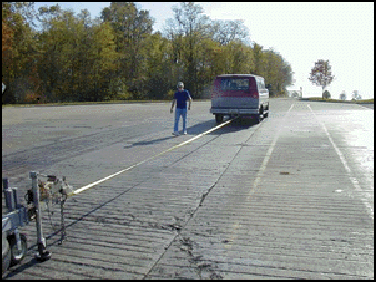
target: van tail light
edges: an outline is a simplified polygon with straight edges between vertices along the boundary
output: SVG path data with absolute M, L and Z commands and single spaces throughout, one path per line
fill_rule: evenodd
M 257 90 L 251 90 L 251 97 L 257 99 L 259 98 L 259 94 Z

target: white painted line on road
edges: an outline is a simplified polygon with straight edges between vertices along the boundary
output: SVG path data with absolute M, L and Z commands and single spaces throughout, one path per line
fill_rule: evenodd
M 362 190 L 358 180 L 353 176 L 351 170 L 346 161 L 342 153 L 336 145 L 330 135 L 326 128 L 325 124 L 324 124 L 318 119 L 316 115 L 312 110 L 309 104 L 307 106 L 314 115 L 323 128 L 332 145 L 339 156 L 341 161 L 349 175 L 350 180 L 354 186 L 356 191 L 364 193 L 368 198 L 372 198 L 369 192 L 366 192 Z M 361 199 L 364 204 L 368 210 L 372 219 L 374 219 L 374 211 L 371 204 L 365 199 L 362 196 Z
M 231 120 L 229 120 L 221 124 L 194 137 L 184 142 L 174 146 L 162 152 L 142 161 L 127 168 L 119 171 L 111 175 L 105 177 L 99 180 L 93 182 L 76 190 L 70 194 L 76 195 L 82 192 L 107 180 L 111 179 L 111 178 L 124 172 L 132 169 L 135 167 L 155 158 L 155 157 L 160 156 L 168 152 L 173 150 L 190 143 L 191 142 L 218 129 L 231 122 Z
M 249 193 L 247 197 L 246 201 L 250 201 L 251 196 L 256 192 L 256 189 L 259 182 L 264 172 L 269 161 L 271 155 L 274 150 L 274 148 L 280 133 L 281 127 L 279 127 L 279 129 L 276 134 L 266 154 L 262 164 L 257 175 L 253 184 L 253 188 Z M 231 247 L 231 246 L 237 237 L 236 233 L 235 232 L 240 226 L 240 222 L 238 219 L 233 226 L 233 229 L 231 237 L 227 240 L 230 241 L 224 246 L 227 247 Z M 283 119 L 282 123 L 284 124 L 284 121 L 287 116 L 290 112 L 291 110 L 294 106 L 294 104 L 292 104 L 289 109 L 286 113 Z
M 274 150 L 274 148 L 278 138 L 279 138 L 279 134 L 281 129 L 281 127 L 280 127 L 273 141 L 268 150 L 267 154 L 266 154 L 262 164 L 256 178 L 254 182 L 254 189 L 260 181 L 260 180 L 269 161 L 271 155 Z M 285 115 L 284 118 L 284 120 L 289 113 L 294 106 L 294 104 L 293 103 L 290 107 L 290 108 Z M 247 200 L 248 199 L 249 199 L 252 194 L 253 194 L 255 190 L 252 190 L 248 196 Z

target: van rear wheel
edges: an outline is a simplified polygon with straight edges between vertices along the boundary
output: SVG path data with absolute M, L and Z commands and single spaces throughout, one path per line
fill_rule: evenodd
M 253 115 L 253 119 L 257 125 L 258 124 L 261 122 L 261 114 L 257 114 Z
M 215 117 L 216 123 L 222 123 L 224 118 L 224 116 L 220 114 L 215 114 Z
M 269 104 L 266 109 L 268 110 L 266 111 L 268 112 L 264 113 L 264 118 L 268 118 L 269 114 Z

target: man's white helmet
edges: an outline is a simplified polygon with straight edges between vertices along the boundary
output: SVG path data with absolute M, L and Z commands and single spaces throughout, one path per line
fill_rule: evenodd
M 184 88 L 184 83 L 183 82 L 179 82 L 177 86 L 179 87 L 177 88 Z

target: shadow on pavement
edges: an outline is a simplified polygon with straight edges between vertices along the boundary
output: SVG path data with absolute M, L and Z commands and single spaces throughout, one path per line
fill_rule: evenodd
M 22 264 L 14 266 L 9 268 L 9 270 L 4 273 L 2 277 L 2 279 L 5 279 L 10 278 L 18 274 L 23 271 L 36 265 L 36 264 L 43 263 L 38 261 L 34 258 L 32 259 L 26 263 L 24 261 Z
M 242 130 L 246 130 L 257 124 L 253 119 L 234 119 L 228 124 L 220 128 L 209 133 L 211 135 L 227 134 L 236 131 Z M 201 134 L 215 127 L 220 124 L 216 124 L 215 119 L 211 120 L 205 121 L 204 122 L 196 124 L 192 126 L 187 128 L 188 134 L 187 136 L 193 136 Z M 169 140 L 175 138 L 173 135 L 167 137 L 150 140 L 141 141 L 123 146 L 124 149 L 132 148 L 132 147 L 144 145 L 150 145 L 162 142 L 162 141 Z M 224 121 L 228 121 L 227 117 Z M 182 134 L 182 130 L 180 130 L 180 134 Z
M 149 145 L 157 143 L 174 138 L 175 137 L 171 135 L 171 136 L 163 138 L 156 139 L 152 140 L 140 141 L 132 144 L 126 145 L 123 147 L 124 149 L 131 148 L 135 146 L 144 145 Z
M 229 124 L 225 125 L 222 127 L 209 133 L 211 135 L 227 134 L 235 131 L 244 130 L 251 128 L 251 127 L 256 125 L 255 121 L 252 119 L 233 119 Z M 200 123 L 188 128 L 188 134 L 191 135 L 198 135 L 203 133 L 215 127 L 220 124 L 216 124 L 215 119 L 207 121 Z M 227 117 L 224 121 L 228 121 Z

